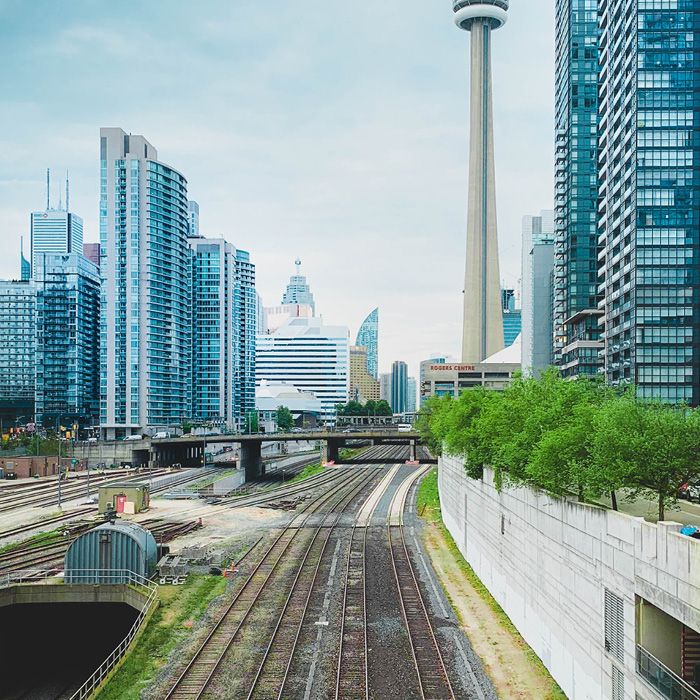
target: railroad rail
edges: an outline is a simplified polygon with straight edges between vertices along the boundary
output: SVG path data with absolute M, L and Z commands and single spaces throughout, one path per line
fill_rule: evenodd
M 335 695 L 336 700 L 369 700 L 368 659 L 366 603 L 366 584 L 365 571 L 367 528 L 355 525 L 353 529 L 346 565 L 346 576 L 344 589 L 343 612 L 341 627 Z
M 343 511 L 361 489 L 375 477 L 375 471 L 362 469 L 350 472 L 348 477 L 305 505 L 289 526 L 277 536 L 260 561 L 249 575 L 236 595 L 167 695 L 165 700 L 181 700 L 201 697 L 215 675 L 223 659 L 248 618 L 253 608 L 274 577 L 280 562 L 303 531 L 303 527 L 313 515 L 321 512 L 324 516 L 305 548 L 305 554 L 287 602 L 287 608 L 299 599 L 305 599 L 301 591 L 312 588 L 315 567 L 311 567 L 309 562 L 321 557 L 327 540 L 318 538 L 330 514 L 344 503 Z M 282 624 L 279 619 L 278 626 L 264 657 L 251 692 L 255 692 L 255 686 L 260 683 L 266 662 L 270 659 L 278 659 L 279 644 L 285 647 L 283 656 L 293 656 L 297 635 L 293 636 L 291 652 L 289 646 L 290 635 L 279 636 Z M 272 681 L 283 686 L 287 676 L 289 665 L 288 661 L 280 680 L 281 664 L 275 667 L 276 673 Z M 303 620 L 305 609 L 300 614 L 295 616 L 295 620 Z M 273 651 L 274 639 L 279 639 L 277 650 Z M 300 582 L 299 593 L 295 597 L 294 592 Z
M 419 470 L 404 481 L 396 492 L 392 501 L 387 529 L 393 570 L 398 590 L 402 614 L 410 642 L 413 659 L 419 682 L 421 695 L 424 700 L 456 700 L 448 675 L 409 554 L 404 535 L 403 516 L 407 497 L 413 482 L 421 476 L 424 470 Z

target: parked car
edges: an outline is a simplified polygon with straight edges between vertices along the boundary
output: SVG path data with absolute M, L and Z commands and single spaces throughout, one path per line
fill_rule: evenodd
M 680 487 L 678 496 L 683 499 L 691 501 L 695 501 L 700 502 L 700 483 L 686 483 Z

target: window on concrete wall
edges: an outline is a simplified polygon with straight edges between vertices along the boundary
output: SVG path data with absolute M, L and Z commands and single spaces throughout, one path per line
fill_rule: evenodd
M 604 614 L 605 622 L 605 649 L 614 658 L 624 663 L 624 604 L 623 599 L 605 588 Z
M 624 674 L 617 666 L 613 665 L 612 668 L 612 694 L 611 696 L 612 700 L 624 700 L 625 696 L 624 691 Z

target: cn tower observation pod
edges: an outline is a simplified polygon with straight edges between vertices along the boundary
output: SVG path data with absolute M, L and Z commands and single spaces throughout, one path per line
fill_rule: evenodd
M 486 20 L 490 25 L 491 29 L 498 29 L 506 23 L 509 0 L 453 0 L 454 19 L 457 26 L 465 30 L 471 30 L 472 25 L 475 20 Z

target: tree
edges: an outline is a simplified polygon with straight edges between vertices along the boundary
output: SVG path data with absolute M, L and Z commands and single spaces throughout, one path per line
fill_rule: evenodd
M 594 449 L 601 479 L 611 480 L 632 489 L 632 495 L 652 495 L 656 498 L 658 519 L 663 521 L 668 506 L 676 502 L 681 485 L 700 478 L 700 416 L 698 412 L 656 403 L 643 402 L 628 396 L 610 403 L 601 411 L 596 423 Z
M 376 403 L 376 415 L 381 416 L 393 416 L 393 412 L 391 407 L 386 400 L 382 399 Z
M 292 429 L 294 425 L 294 420 L 291 411 L 285 406 L 279 406 L 276 415 L 276 420 L 279 431 L 288 431 Z

